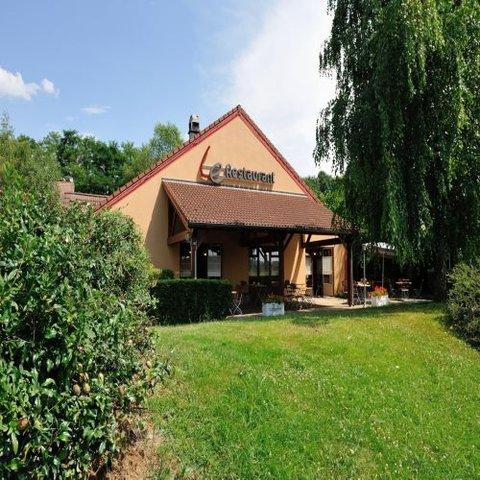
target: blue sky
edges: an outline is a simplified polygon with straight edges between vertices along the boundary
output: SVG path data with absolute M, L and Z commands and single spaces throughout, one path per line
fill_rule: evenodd
M 108 140 L 143 142 L 149 138 L 156 122 L 174 121 L 185 134 L 188 117 L 191 113 L 199 113 L 203 127 L 237 104 L 242 104 L 292 164 L 303 174 L 315 172 L 311 153 L 314 145 L 315 121 L 319 111 L 333 94 L 333 80 L 320 77 L 317 71 L 318 53 L 321 43 L 328 33 L 329 21 L 323 0 L 272 0 L 258 1 L 205 0 L 201 2 L 186 0 L 167 1 L 153 0 L 41 1 L 2 0 L 0 11 L 0 29 L 2 36 L 0 51 L 0 111 L 7 111 L 16 132 L 40 138 L 49 131 L 70 128 Z

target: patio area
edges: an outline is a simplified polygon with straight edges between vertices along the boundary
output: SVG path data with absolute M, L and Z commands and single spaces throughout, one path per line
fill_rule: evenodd
M 372 300 L 368 299 L 366 305 L 357 303 L 351 306 L 348 305 L 348 299 L 344 298 L 329 296 L 322 297 L 308 297 L 308 299 L 299 311 L 305 312 L 325 309 L 333 311 L 336 310 L 346 310 L 372 308 L 371 301 Z M 432 302 L 428 299 L 416 298 L 407 298 L 403 299 L 393 298 L 389 298 L 389 306 L 415 304 Z M 226 318 L 245 318 L 258 316 L 262 314 L 260 309 L 255 311 L 244 311 L 242 314 L 230 315 Z M 291 311 L 287 311 L 286 314 L 291 313 Z

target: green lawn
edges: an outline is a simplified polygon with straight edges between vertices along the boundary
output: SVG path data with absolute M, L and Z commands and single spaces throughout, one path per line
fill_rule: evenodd
M 170 478 L 173 471 L 178 478 L 241 479 L 367 479 L 382 478 L 463 479 L 480 478 L 480 355 L 445 330 L 440 323 L 441 311 L 437 305 L 420 305 L 408 307 L 338 313 L 293 314 L 281 319 L 254 319 L 157 328 L 159 349 L 163 352 L 173 351 L 174 373 L 164 389 L 150 401 L 149 406 L 165 438 L 159 454 L 161 469 L 156 478 Z

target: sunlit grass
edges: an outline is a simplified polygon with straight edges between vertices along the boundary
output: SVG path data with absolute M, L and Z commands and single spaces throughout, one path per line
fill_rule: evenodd
M 163 390 L 150 401 L 150 408 L 165 437 L 159 456 L 162 466 L 157 478 L 168 478 L 173 471 L 181 478 L 239 479 L 344 478 L 364 479 L 381 478 L 465 479 L 480 477 L 480 355 L 447 332 L 439 322 L 440 308 L 433 305 L 335 313 L 298 314 L 271 320 L 261 319 L 217 322 L 157 329 L 159 350 L 173 351 L 174 375 Z

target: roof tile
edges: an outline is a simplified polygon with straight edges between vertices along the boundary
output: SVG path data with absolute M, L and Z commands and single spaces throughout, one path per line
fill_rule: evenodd
M 216 186 L 207 184 L 164 179 L 163 184 L 166 192 L 175 207 L 186 220 L 190 227 L 213 226 L 248 228 L 280 229 L 300 232 L 335 233 L 337 229 L 333 228 L 334 214 L 322 204 L 314 200 L 307 195 L 266 191 L 224 186 Z

